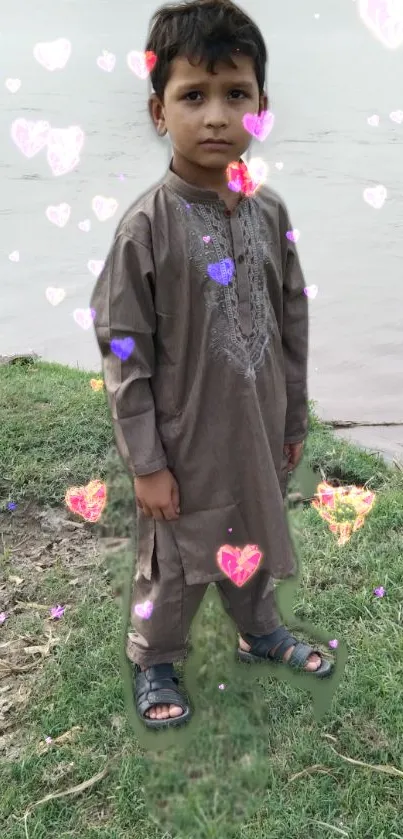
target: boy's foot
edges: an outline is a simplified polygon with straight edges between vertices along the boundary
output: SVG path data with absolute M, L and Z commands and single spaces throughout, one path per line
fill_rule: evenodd
M 137 710 L 144 723 L 149 727 L 156 727 L 178 725 L 183 723 L 190 719 L 191 713 L 188 704 L 179 691 L 177 686 L 179 681 L 171 664 L 159 664 L 147 668 L 143 671 L 137 670 L 135 682 Z
M 303 669 L 310 671 L 317 670 L 321 664 L 321 660 L 320 656 L 315 653 L 309 654 L 309 656 Z M 252 646 L 248 645 L 239 635 L 239 645 L 240 649 L 246 652 L 250 652 Z M 287 662 L 291 656 L 294 649 L 295 649 L 295 645 L 290 647 L 283 655 L 283 661 Z M 270 656 L 273 656 L 275 652 L 281 644 L 277 644 L 270 652 Z
M 241 661 L 249 663 L 272 660 L 287 664 L 294 669 L 312 672 L 315 677 L 322 678 L 331 675 L 335 664 L 322 656 L 320 651 L 303 642 L 297 640 L 284 626 L 280 625 L 270 634 L 257 637 L 245 633 L 245 638 L 239 637 L 238 657 Z

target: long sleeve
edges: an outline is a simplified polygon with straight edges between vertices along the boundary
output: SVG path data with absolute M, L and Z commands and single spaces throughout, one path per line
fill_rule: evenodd
M 302 441 L 308 433 L 308 405 L 307 384 L 308 338 L 309 333 L 308 316 L 308 299 L 304 292 L 305 282 L 295 244 L 286 238 L 286 232 L 292 229 L 285 207 L 282 215 L 281 234 L 283 241 L 283 315 L 282 344 L 286 378 L 287 400 L 287 407 L 284 443 L 290 443 Z
M 96 312 L 94 323 L 96 336 L 102 356 L 102 367 L 118 450 L 130 473 L 134 476 L 147 475 L 166 467 L 167 462 L 156 426 L 154 400 L 149 380 L 154 374 L 155 361 L 154 336 L 156 328 L 156 318 L 153 302 L 153 289 L 154 269 L 151 251 L 143 244 L 122 233 L 118 233 L 93 292 L 90 305 Z M 112 339 L 131 339 L 134 343 L 133 350 L 126 360 L 111 350 Z

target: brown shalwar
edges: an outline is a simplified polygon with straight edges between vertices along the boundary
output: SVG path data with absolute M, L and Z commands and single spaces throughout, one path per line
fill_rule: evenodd
M 308 306 L 304 281 L 295 245 L 285 234 L 292 229 L 285 206 L 277 194 L 265 185 L 253 197 L 243 197 L 231 213 L 216 192 L 190 185 L 175 174 L 170 167 L 164 178 L 131 206 L 122 218 L 90 302 L 96 312 L 94 325 L 103 360 L 103 372 L 118 448 L 133 478 L 169 468 L 179 484 L 181 513 L 177 521 L 154 521 L 137 510 L 138 568 L 133 587 L 133 604 L 151 600 L 154 609 L 150 619 L 134 617 L 127 647 L 129 658 L 142 666 L 173 661 L 183 656 L 188 628 L 209 582 L 217 582 L 226 607 L 242 633 L 268 634 L 279 623 L 274 603 L 274 580 L 295 575 L 296 565 L 283 508 L 287 469 L 283 451 L 284 443 L 303 441 L 307 433 Z M 224 544 L 236 546 L 258 545 L 263 555 L 257 573 L 239 590 L 217 565 L 217 551 Z

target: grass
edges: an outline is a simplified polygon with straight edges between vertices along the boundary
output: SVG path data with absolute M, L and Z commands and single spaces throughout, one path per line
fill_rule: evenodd
M 115 450 L 105 393 L 90 390 L 90 374 L 51 363 L 0 367 L 0 529 L 4 545 L 0 557 L 0 599 L 11 577 L 16 591 L 0 607 L 9 613 L 0 635 L 0 691 L 0 835 L 6 839 L 134 839 L 330 839 L 341 835 L 356 839 L 403 839 L 403 475 L 378 458 L 338 439 L 312 415 L 304 462 L 289 488 L 315 487 L 322 474 L 329 480 L 367 486 L 376 492 L 376 503 L 364 526 L 342 548 L 309 503 L 290 510 L 289 519 L 300 564 L 300 577 L 278 587 L 279 608 L 286 625 L 325 651 L 329 639 L 338 638 L 336 675 L 327 686 L 267 666 L 250 668 L 234 663 L 235 630 L 222 611 L 213 588 L 207 595 L 191 632 L 194 650 L 180 670 L 197 710 L 189 728 L 156 736 L 140 727 L 133 712 L 128 669 L 122 653 L 132 559 L 133 491 Z M 85 484 L 94 477 L 107 481 L 108 504 L 99 524 L 47 536 L 37 512 L 61 512 L 67 486 Z M 105 776 L 78 792 L 36 803 L 97 777 L 105 769 Z M 49 621 L 48 606 L 67 603 L 63 620 Z M 11 656 L 11 649 L 31 660 L 31 670 L 23 670 Z M 373 596 L 376 585 L 386 589 L 383 599 Z M 16 705 L 7 710 L 7 697 L 13 695 Z M 18 504 L 15 514 L 7 510 L 9 501 Z M 44 568 L 39 549 L 46 541 Z M 36 543 L 40 559 L 30 558 Z M 37 646 L 43 653 L 25 653 Z

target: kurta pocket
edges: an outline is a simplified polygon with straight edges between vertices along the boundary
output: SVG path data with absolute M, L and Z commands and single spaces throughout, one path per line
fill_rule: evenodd
M 137 576 L 142 576 L 149 581 L 152 579 L 152 568 L 155 545 L 155 527 L 156 523 L 154 518 L 147 518 L 137 506 Z

